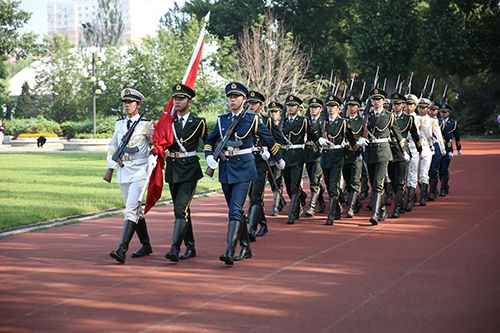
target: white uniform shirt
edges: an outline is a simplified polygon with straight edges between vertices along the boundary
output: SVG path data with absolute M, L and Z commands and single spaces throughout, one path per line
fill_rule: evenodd
M 440 148 L 441 154 L 445 154 L 445 149 L 441 131 L 439 125 L 438 120 L 429 116 L 430 115 L 426 115 L 421 117 L 419 123 L 417 123 L 417 127 L 420 131 L 421 140 L 422 144 L 422 149 L 433 151 L 434 149 L 433 143 L 435 138 L 438 143 Z

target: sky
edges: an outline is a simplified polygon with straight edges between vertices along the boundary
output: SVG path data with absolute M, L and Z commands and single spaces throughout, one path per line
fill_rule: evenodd
M 40 35 L 47 34 L 47 5 L 49 2 L 49 0 L 21 0 L 20 8 L 33 14 L 27 24 L 19 31 L 24 32 L 34 32 Z M 157 10 L 154 11 L 158 14 L 158 21 L 168 10 L 168 9 L 172 8 L 176 1 L 180 7 L 186 0 L 151 0 L 155 3 Z M 136 15 L 141 15 L 141 13 L 136 13 Z

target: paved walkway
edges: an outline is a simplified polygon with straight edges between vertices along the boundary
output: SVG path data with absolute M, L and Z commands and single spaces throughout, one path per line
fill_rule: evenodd
M 397 219 L 387 220 L 374 228 L 368 222 L 369 212 L 364 207 L 357 218 L 340 220 L 332 227 L 323 226 L 325 215 L 300 220 L 294 225 L 286 225 L 284 216 L 270 217 L 270 233 L 253 244 L 254 257 L 229 268 L 217 259 L 225 247 L 226 212 L 223 196 L 195 199 L 192 209 L 198 257 L 174 265 L 163 257 L 170 244 L 173 216 L 169 206 L 155 208 L 148 216 L 148 224 L 155 253 L 149 257 L 129 260 L 125 265 L 116 264 L 107 254 L 116 247 L 122 226 L 121 215 L 0 239 L 0 332 L 354 332 L 497 332 L 500 325 L 500 246 L 500 210 L 497 195 L 500 186 L 500 142 L 478 142 L 464 141 L 464 156 L 453 158 L 450 195 Z M 134 251 L 139 243 L 134 239 L 131 246 Z

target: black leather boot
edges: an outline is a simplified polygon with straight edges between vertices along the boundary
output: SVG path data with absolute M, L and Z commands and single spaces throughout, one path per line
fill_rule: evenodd
M 384 189 L 385 195 L 384 202 L 386 206 L 390 206 L 391 205 L 392 189 L 392 182 L 385 182 L 384 185 L 385 191 Z
M 318 197 L 318 202 L 317 200 L 318 206 L 317 212 L 319 213 L 323 213 L 325 210 L 325 203 L 323 195 L 324 193 L 324 188 L 321 184 L 320 187 L 320 191 Z
M 340 203 L 340 199 L 341 198 L 337 199 L 337 204 L 335 212 L 335 220 L 339 220 L 341 219 L 341 215 L 342 211 L 343 211 L 341 201 Z M 340 197 L 343 198 L 343 195 Z
M 256 238 L 257 224 L 259 223 L 261 219 L 262 205 L 260 204 L 254 204 L 250 206 L 248 218 L 249 222 L 248 231 L 249 238 L 251 242 L 255 242 Z
M 305 207 L 306 205 L 307 195 L 301 188 L 300 193 L 300 203 L 302 207 Z
M 405 210 L 409 212 L 413 209 L 415 202 L 415 195 L 416 189 L 413 187 L 408 187 L 408 199 L 407 204 L 405 208 Z
M 250 243 L 249 234 L 247 229 L 246 224 L 243 224 L 240 230 L 240 250 L 238 255 L 234 257 L 234 261 L 240 261 L 246 259 L 248 259 L 252 257 L 252 252 L 250 247 Z
M 137 225 L 133 222 L 127 219 L 124 224 L 124 228 L 118 249 L 109 253 L 109 255 L 117 261 L 121 263 L 125 263 L 126 257 L 126 253 L 128 250 L 129 244 L 135 232 Z
M 369 188 L 368 181 L 368 177 L 363 177 L 362 175 L 361 182 L 361 191 L 359 196 L 361 201 L 368 197 Z
M 449 186 L 448 184 L 449 180 L 449 176 L 445 176 L 441 177 L 441 188 L 439 196 L 446 196 L 449 192 Z
M 256 237 L 260 237 L 265 235 L 268 231 L 267 221 L 265 215 L 264 209 L 262 205 L 260 206 L 261 210 L 261 220 L 260 220 L 258 229 L 255 235 Z
M 319 193 L 312 193 L 311 196 L 310 205 L 308 210 L 306 211 L 305 216 L 310 217 L 314 216 L 315 214 L 315 210 L 318 198 L 319 198 Z
M 298 218 L 297 214 L 300 206 L 299 199 L 297 194 L 292 194 L 289 210 L 288 218 L 286 223 L 289 224 L 294 224 L 296 219 Z
M 184 253 L 179 256 L 179 260 L 185 260 L 191 258 L 196 257 L 195 243 L 193 231 L 191 218 L 189 217 L 188 219 L 188 223 L 186 229 L 186 231 L 184 237 L 184 242 L 186 247 Z
M 234 254 L 237 243 L 242 225 L 243 224 L 236 220 L 232 220 L 228 222 L 227 240 L 227 244 L 226 249 L 224 254 L 219 257 L 219 260 L 223 261 L 227 265 L 234 265 Z
M 337 199 L 330 196 L 329 209 L 326 222 L 325 224 L 328 225 L 333 225 L 334 223 L 335 213 L 338 205 L 337 204 Z
M 383 193 L 375 192 L 373 192 L 372 195 L 373 200 L 372 207 L 372 214 L 370 220 L 370 221 L 372 225 L 377 225 L 379 220 L 379 213 L 380 209 L 383 204 L 382 200 L 383 198 Z
M 279 215 L 279 211 L 280 212 L 282 208 L 280 210 L 280 194 L 278 191 L 274 191 L 276 192 L 273 192 L 273 198 L 272 211 L 272 215 L 275 216 Z
M 420 190 L 420 206 L 426 206 L 427 202 L 427 198 L 428 184 L 422 183 L 419 184 Z
M 165 258 L 166 258 L 173 262 L 179 262 L 179 254 L 181 242 L 183 241 L 186 230 L 187 225 L 187 221 L 183 219 L 176 219 L 175 222 L 173 234 L 172 241 L 171 249 L 165 254 Z
M 401 207 L 403 203 L 403 198 L 402 192 L 398 190 L 399 191 L 395 192 L 394 199 L 394 208 L 391 218 L 399 218 L 401 213 Z
M 436 177 L 430 179 L 429 187 L 428 200 L 431 201 L 435 201 L 435 200 L 437 196 L 437 188 L 438 178 Z
M 146 222 L 144 217 L 140 217 L 138 221 L 136 229 L 136 232 L 140 241 L 141 245 L 142 245 L 140 249 L 132 254 L 132 257 L 141 257 L 146 256 L 152 254 L 153 251 L 151 246 L 150 243 L 149 235 L 148 234 Z
M 348 204 L 347 218 L 353 218 L 355 213 L 354 211 L 358 196 L 356 192 L 352 191 L 350 193 L 349 191 L 348 201 L 347 206 Z

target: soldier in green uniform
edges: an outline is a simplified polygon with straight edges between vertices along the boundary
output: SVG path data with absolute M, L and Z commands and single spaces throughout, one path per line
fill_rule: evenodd
M 265 235 L 268 231 L 267 222 L 265 217 L 263 200 L 266 181 L 266 177 L 268 177 L 269 164 L 270 153 L 265 145 L 261 141 L 257 133 L 254 140 L 253 154 L 257 171 L 257 178 L 252 181 L 249 192 L 249 199 L 250 199 L 248 220 L 249 218 L 249 237 L 251 241 L 255 241 L 255 237 L 259 237 Z M 265 98 L 260 92 L 254 91 L 250 91 L 248 95 L 249 111 L 260 116 L 259 121 L 265 125 L 280 147 L 286 144 L 286 140 L 276 124 L 273 123 L 270 117 L 264 115 L 264 108 Z M 256 228 L 259 223 L 259 229 Z M 234 260 L 238 260 L 237 256 Z
M 189 110 L 192 100 L 195 96 L 195 91 L 183 84 L 179 84 L 172 87 L 172 96 L 174 99 L 174 108 L 176 112 L 176 117 L 172 127 L 174 135 L 174 143 L 168 148 L 169 152 L 166 162 L 165 175 L 165 179 L 169 186 L 174 208 L 175 220 L 171 249 L 166 253 L 165 257 L 171 261 L 175 262 L 196 256 L 195 243 L 193 232 L 190 210 L 191 201 L 195 193 L 198 180 L 203 177 L 196 149 L 200 141 L 203 142 L 207 134 L 206 123 L 204 119 L 194 116 Z M 179 256 L 180 247 L 183 240 L 186 246 L 185 253 Z
M 410 159 L 410 150 L 407 142 L 405 141 L 402 150 L 400 147 L 395 137 L 391 137 L 390 146 L 393 159 L 388 165 L 388 172 L 391 182 L 394 194 L 394 209 L 391 218 L 399 218 L 403 207 L 403 197 L 406 181 L 406 174 L 408 163 Z M 406 98 L 403 94 L 395 93 L 391 95 L 393 114 L 394 112 L 395 121 L 401 133 L 402 137 L 407 139 L 411 138 L 414 142 L 418 152 L 422 150 L 419 136 L 412 117 L 403 112 L 404 104 L 406 102 Z
M 358 195 L 360 191 L 362 167 L 362 159 L 358 157 L 360 153 L 355 151 L 351 146 L 346 146 L 344 149 L 345 153 L 345 157 L 343 169 L 343 176 L 347 186 L 348 194 L 348 200 L 347 204 L 348 208 L 347 215 L 348 218 L 353 218 L 355 213 L 359 210 L 360 203 L 358 201 Z M 350 95 L 347 100 L 348 115 L 347 115 L 350 127 L 355 139 L 358 140 L 362 135 L 362 126 L 363 120 L 359 113 L 359 107 L 361 104 L 361 100 L 356 96 Z
M 387 171 L 388 164 L 393 158 L 390 147 L 391 133 L 401 149 L 404 147 L 404 142 L 399 129 L 395 122 L 395 118 L 393 114 L 386 112 L 383 108 L 384 101 L 388 94 L 381 89 L 375 88 L 370 93 L 370 98 L 374 109 L 368 120 L 367 127 L 368 144 L 366 148 L 365 155 L 372 191 L 372 213 L 370 221 L 373 225 L 377 225 L 379 220 L 385 220 L 385 205 L 383 199 L 384 181 Z
M 340 195 L 340 182 L 344 159 L 345 154 L 344 149 L 344 142 L 346 139 L 351 146 L 356 156 L 360 156 L 361 152 L 360 146 L 357 143 L 351 130 L 349 121 L 339 116 L 341 100 L 335 96 L 329 96 L 326 105 L 327 105 L 328 117 L 325 121 L 324 130 L 321 128 L 321 136 L 317 140 L 319 144 L 322 148 L 321 165 L 330 201 L 326 225 L 333 225 L 335 217 L 339 204 L 338 199 Z
M 315 215 L 316 205 L 319 204 L 319 212 L 324 211 L 324 202 L 322 194 L 323 187 L 321 186 L 322 171 L 320 163 L 321 157 L 321 152 L 317 142 L 313 141 L 308 136 L 305 146 L 305 165 L 308 176 L 309 177 L 311 197 L 309 207 L 305 214 L 306 216 L 311 217 Z M 323 101 L 318 98 L 314 97 L 309 100 L 309 118 L 311 126 L 311 131 L 317 136 L 321 130 L 322 122 L 321 112 L 323 105 Z
M 277 168 L 274 160 L 270 161 L 271 168 L 277 187 L 272 183 L 270 175 L 268 175 L 269 181 L 273 192 L 273 196 L 272 215 L 276 217 L 283 208 L 286 203 L 282 195 L 283 175 L 283 171 Z M 274 101 L 270 103 L 269 102 L 268 107 L 269 117 L 273 126 L 276 130 L 280 132 L 280 136 L 284 139 L 286 145 L 286 138 L 284 138 L 281 128 L 281 119 L 284 107 L 281 103 Z M 256 234 L 259 234 L 259 230 L 258 230 Z M 260 225 L 259 229 L 261 229 Z
M 305 160 L 305 139 L 306 135 L 313 140 L 317 140 L 314 134 L 311 130 L 309 122 L 307 118 L 298 114 L 302 100 L 298 97 L 290 94 L 286 99 L 287 115 L 283 122 L 283 127 L 282 132 L 286 139 L 287 143 L 284 147 L 284 159 L 286 163 L 286 167 L 283 171 L 283 176 L 288 194 L 290 198 L 290 203 L 288 215 L 287 224 L 294 224 L 296 219 L 300 216 L 302 207 L 300 202 L 302 173 Z

